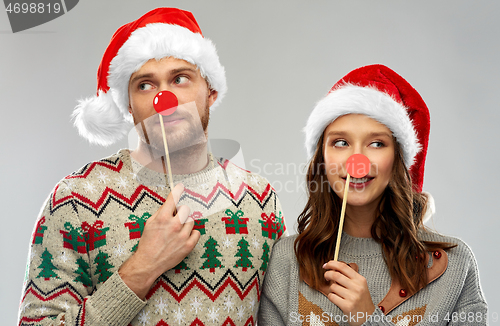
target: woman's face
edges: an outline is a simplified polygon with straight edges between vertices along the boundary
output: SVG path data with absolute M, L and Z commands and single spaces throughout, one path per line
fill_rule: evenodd
M 347 176 L 346 167 L 346 161 L 351 155 L 359 153 L 368 157 L 371 163 L 370 171 L 366 177 L 358 179 L 351 176 L 347 205 L 373 207 L 379 203 L 383 193 L 391 178 L 395 152 L 394 143 L 392 133 L 386 126 L 367 116 L 359 114 L 349 114 L 338 118 L 327 127 L 324 132 L 324 156 L 326 173 L 331 189 L 342 199 Z

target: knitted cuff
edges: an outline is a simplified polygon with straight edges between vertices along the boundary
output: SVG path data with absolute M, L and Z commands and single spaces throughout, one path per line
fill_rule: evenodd
M 140 299 L 123 281 L 116 271 L 102 286 L 92 295 L 86 303 L 86 309 L 89 313 L 91 309 L 98 313 L 91 313 L 87 314 L 87 320 L 91 325 L 94 322 L 104 323 L 108 325 L 127 325 L 145 306 L 146 302 Z M 97 320 L 91 320 L 95 318 Z

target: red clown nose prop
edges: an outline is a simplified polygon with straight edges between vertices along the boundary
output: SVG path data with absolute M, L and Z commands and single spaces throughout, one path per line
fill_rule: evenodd
M 155 97 L 153 103 L 154 108 L 156 112 L 163 116 L 167 116 L 173 114 L 177 109 L 178 104 L 178 100 L 175 94 L 169 91 L 160 91 Z
M 347 159 L 346 166 L 347 172 L 353 177 L 357 178 L 361 178 L 365 176 L 369 173 L 370 169 L 370 162 L 368 158 L 364 155 L 362 154 L 353 154 Z

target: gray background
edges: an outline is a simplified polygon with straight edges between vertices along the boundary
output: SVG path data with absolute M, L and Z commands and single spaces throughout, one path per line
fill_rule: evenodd
M 0 177 L 2 217 L 0 241 L 0 317 L 2 325 L 15 323 L 31 233 L 41 205 L 58 180 L 90 161 L 106 156 L 128 145 L 126 140 L 109 148 L 92 147 L 79 137 L 69 118 L 77 99 L 94 94 L 96 87 L 96 72 L 102 55 L 114 30 L 156 6 L 177 6 L 193 12 L 206 36 L 214 41 L 227 72 L 229 93 L 211 117 L 210 138 L 231 138 L 241 144 L 247 170 L 259 171 L 273 182 L 281 198 L 289 230 L 295 234 L 295 221 L 305 202 L 303 187 L 304 172 L 295 168 L 306 161 L 302 129 L 313 106 L 338 79 L 354 68 L 371 63 L 384 63 L 406 78 L 420 93 L 430 108 L 432 125 L 424 188 L 434 196 L 438 208 L 432 224 L 439 232 L 460 237 L 472 247 L 478 261 L 483 289 L 489 304 L 490 314 L 499 312 L 500 296 L 498 250 L 500 246 L 497 191 L 500 180 L 498 171 L 499 135 L 498 90 L 500 86 L 499 1 L 316 1 L 313 5 L 302 1 L 275 2 L 241 1 L 96 1 L 84 0 L 62 17 L 24 32 L 12 34 L 5 11 L 0 11 L 0 95 L 2 127 L 0 131 L 1 157 Z

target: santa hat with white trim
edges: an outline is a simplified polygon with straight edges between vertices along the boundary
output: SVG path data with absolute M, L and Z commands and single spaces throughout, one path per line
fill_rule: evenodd
M 305 143 L 309 159 L 314 155 L 319 139 L 328 125 L 340 116 L 351 114 L 364 114 L 385 125 L 392 131 L 402 150 L 404 162 L 410 173 L 414 190 L 418 192 L 422 191 L 425 161 L 430 130 L 430 117 L 428 108 L 418 92 L 402 77 L 388 67 L 381 65 L 369 65 L 354 70 L 350 72 L 333 86 L 327 96 L 318 102 L 310 115 L 304 130 L 306 137 Z M 434 213 L 434 202 L 431 195 L 426 193 L 429 199 L 424 221 Z
M 220 103 L 227 90 L 225 71 L 219 60 L 214 44 L 208 39 L 203 37 L 201 30 L 192 13 L 174 8 L 157 8 L 147 13 L 138 19 L 122 26 L 114 34 L 102 58 L 97 75 L 97 94 L 84 100 L 80 100 L 73 113 L 74 122 L 81 135 L 92 143 L 105 146 L 110 145 L 122 138 L 133 127 L 132 118 L 128 111 L 129 102 L 128 91 L 128 86 L 131 75 L 138 70 L 149 60 L 154 58 L 159 60 L 165 57 L 172 57 L 184 60 L 197 66 L 203 78 L 207 80 L 210 88 L 218 92 L 217 99 L 210 109 L 212 109 Z

